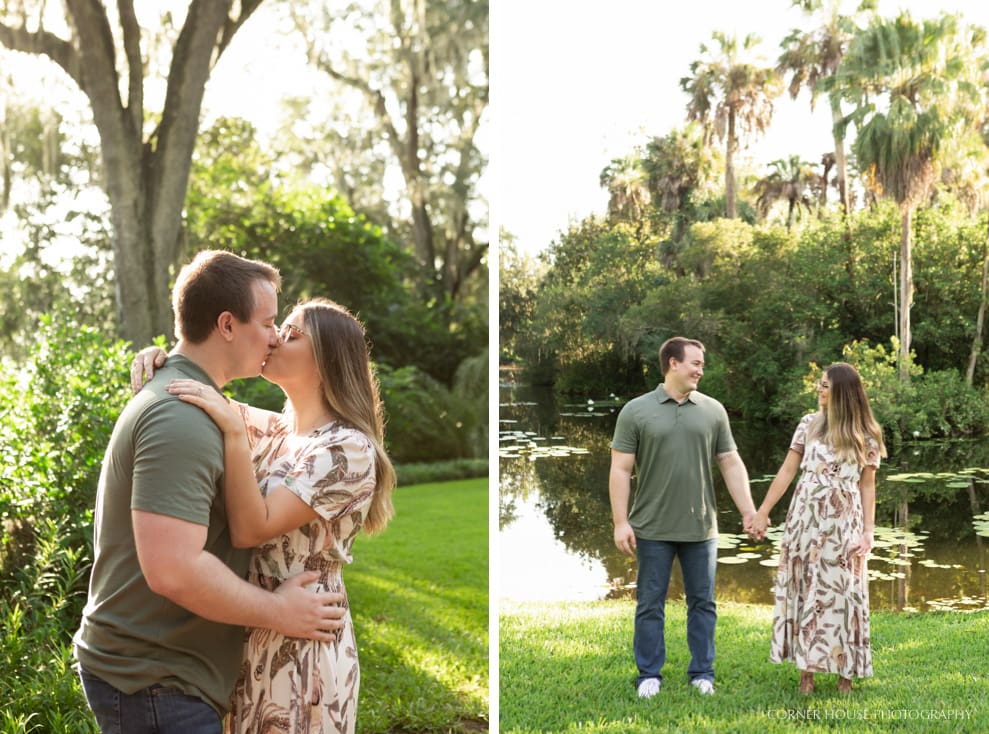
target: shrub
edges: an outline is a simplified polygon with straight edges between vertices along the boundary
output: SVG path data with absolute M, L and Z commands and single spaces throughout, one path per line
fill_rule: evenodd
M 472 457 L 473 438 L 470 433 L 475 414 L 472 405 L 478 397 L 460 398 L 443 384 L 415 367 L 390 368 L 379 364 L 378 375 L 386 411 L 386 442 L 388 451 L 396 463 L 428 462 L 447 459 Z
M 75 325 L 72 314 L 58 313 L 41 318 L 32 350 L 24 367 L 0 374 L 0 402 L 4 427 L 0 440 L 0 512 L 6 531 L 0 559 L 0 633 L 0 698 L 5 706 L 0 731 L 51 731 L 96 732 L 73 669 L 72 636 L 79 622 L 91 559 L 92 511 L 103 453 L 118 414 L 129 397 L 127 344 L 104 339 L 95 329 Z
M 870 346 L 867 341 L 856 341 L 843 347 L 842 359 L 856 368 L 862 379 L 873 413 L 883 428 L 886 439 L 895 442 L 905 439 L 971 436 L 982 434 L 989 430 L 989 393 L 967 385 L 957 370 L 942 370 L 925 373 L 919 365 L 911 364 L 909 382 L 903 382 L 899 377 L 897 365 L 897 343 L 895 336 L 891 341 L 891 350 L 887 351 L 882 345 Z M 825 368 L 811 362 L 809 371 L 791 381 L 791 388 L 784 393 L 787 397 L 777 402 L 775 413 L 793 420 L 814 407 L 814 384 Z
M 395 465 L 399 487 L 415 485 L 484 477 L 488 476 L 488 461 L 484 459 L 456 459 L 454 460 L 413 464 L 403 464 Z
M 27 362 L 19 371 L 9 371 L 0 376 L 0 401 L 4 430 L 0 440 L 0 519 L 25 533 L 36 517 L 66 518 L 65 530 L 72 540 L 90 543 L 91 517 L 102 457 L 117 417 L 130 396 L 127 369 L 130 359 L 125 342 L 111 342 L 91 328 L 75 325 L 70 314 L 59 313 L 41 318 L 35 344 Z

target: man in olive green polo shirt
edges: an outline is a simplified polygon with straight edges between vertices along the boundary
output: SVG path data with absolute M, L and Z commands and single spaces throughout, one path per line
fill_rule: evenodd
M 179 274 L 172 294 L 178 344 L 149 384 L 129 402 L 118 419 L 105 454 L 98 489 L 94 522 L 94 560 L 87 602 L 75 642 L 81 680 L 91 709 L 104 733 L 218 734 L 243 658 L 244 626 L 267 627 L 289 636 L 334 642 L 344 613 L 341 594 L 311 592 L 303 586 L 318 579 L 315 571 L 288 580 L 273 593 L 245 581 L 249 551 L 232 546 L 223 498 L 223 437 L 205 412 L 174 397 L 165 389 L 171 378 L 186 377 L 203 382 L 203 389 L 218 389 L 231 379 L 258 375 L 269 354 L 280 345 L 276 324 L 279 272 L 268 265 L 216 250 L 199 253 Z
M 747 470 L 738 454 L 725 409 L 720 402 L 696 391 L 704 369 L 704 346 L 699 341 L 675 337 L 664 342 L 659 353 L 664 380 L 654 391 L 633 399 L 620 410 L 611 446 L 612 454 L 609 487 L 617 548 L 638 559 L 637 600 L 633 646 L 639 673 L 636 683 L 639 697 L 649 698 L 659 693 L 665 659 L 665 604 L 674 557 L 679 558 L 687 603 L 687 637 L 691 658 L 687 673 L 691 683 L 702 695 L 714 694 L 714 638 L 716 619 L 714 592 L 717 544 L 717 521 L 712 466 L 716 461 L 748 532 L 756 512 L 749 488 Z M 633 469 L 637 477 L 635 497 L 629 510 Z

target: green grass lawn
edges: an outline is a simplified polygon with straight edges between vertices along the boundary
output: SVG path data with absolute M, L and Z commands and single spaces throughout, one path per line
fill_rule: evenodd
M 486 478 L 403 487 L 395 491 L 396 518 L 381 535 L 359 537 L 354 546 L 354 564 L 344 571 L 355 625 L 362 675 L 357 727 L 359 733 L 398 732 L 436 733 L 485 731 L 488 727 L 488 483 Z M 66 621 L 45 607 L 57 580 L 53 573 L 44 589 L 14 594 L 15 601 L 0 597 L 0 734 L 80 734 L 97 731 L 72 664 L 71 636 L 78 625 L 77 615 Z M 48 626 L 37 624 L 34 611 L 50 622 Z
M 797 692 L 798 673 L 794 665 L 769 663 L 772 607 L 719 602 L 715 697 L 702 697 L 687 683 L 686 670 L 689 660 L 685 637 L 685 607 L 681 601 L 667 604 L 667 657 L 661 694 L 649 700 L 639 700 L 634 687 L 636 671 L 632 653 L 633 601 L 582 603 L 502 603 L 500 613 L 500 730 L 501 734 L 539 732 L 606 732 L 610 733 L 681 732 L 857 732 L 876 731 L 985 733 L 989 726 L 989 612 L 873 613 L 871 628 L 875 677 L 857 682 L 851 695 L 837 694 L 835 675 L 818 675 L 816 692 L 806 698 Z
M 362 677 L 357 726 L 359 732 L 467 732 L 487 729 L 489 692 L 488 655 L 488 480 L 476 479 L 398 488 L 395 493 L 396 516 L 384 532 L 374 537 L 359 537 L 353 548 L 354 563 L 344 571 L 356 631 Z

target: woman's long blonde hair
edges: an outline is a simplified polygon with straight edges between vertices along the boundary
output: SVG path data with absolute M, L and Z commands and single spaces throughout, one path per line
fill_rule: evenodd
M 877 443 L 880 457 L 887 456 L 881 428 L 873 416 L 863 384 L 857 371 L 850 364 L 839 362 L 826 367 L 824 374 L 830 385 L 830 392 L 826 406 L 811 423 L 807 438 L 815 438 L 829 444 L 840 459 L 864 466 L 866 462 L 866 439 L 871 438 Z
M 318 366 L 324 398 L 329 408 L 340 420 L 368 436 L 374 445 L 376 460 L 375 489 L 370 509 L 363 526 L 366 533 L 373 534 L 383 530 L 394 513 L 391 495 L 396 482 L 395 470 L 384 448 L 384 414 L 378 381 L 373 371 L 368 344 L 363 326 L 346 308 L 328 299 L 316 298 L 302 303 L 296 308 L 301 312 L 307 332 L 311 338 L 315 360 Z

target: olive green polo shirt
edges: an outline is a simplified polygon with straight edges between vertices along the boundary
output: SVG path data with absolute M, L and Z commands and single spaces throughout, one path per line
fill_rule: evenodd
M 208 527 L 205 548 L 243 578 L 246 573 L 251 551 L 232 547 L 221 488 L 223 476 L 223 439 L 220 431 L 205 412 L 172 396 L 164 389 L 173 378 L 191 378 L 216 387 L 207 374 L 187 358 L 174 354 L 140 393 L 130 400 L 118 419 L 105 454 L 98 487 L 94 521 L 94 559 L 87 602 L 75 640 L 77 658 L 86 670 L 128 694 L 155 684 L 177 688 L 208 703 L 220 713 L 226 711 L 242 660 L 244 627 L 208 621 L 150 590 L 144 577 L 136 553 L 131 514 L 135 509 L 169 516 Z
M 717 455 L 736 450 L 726 411 L 720 402 L 696 391 L 691 392 L 685 401 L 679 404 L 668 395 L 662 383 L 653 391 L 629 401 L 619 413 L 611 446 L 615 451 L 635 455 L 636 484 L 628 519 L 637 537 L 652 540 L 675 541 L 701 541 L 717 537 L 717 516 L 712 468 Z

